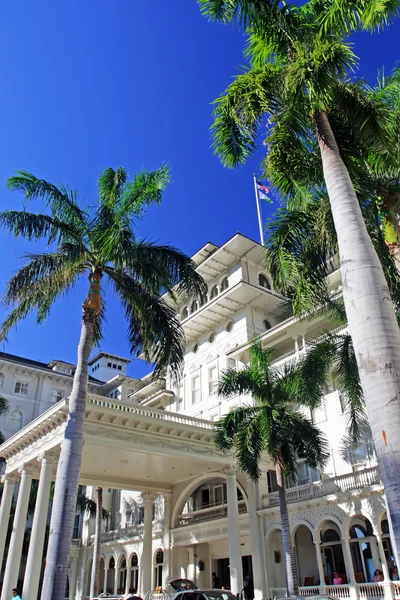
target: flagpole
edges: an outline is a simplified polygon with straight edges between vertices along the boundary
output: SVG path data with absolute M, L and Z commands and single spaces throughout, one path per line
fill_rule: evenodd
M 261 245 L 264 245 L 264 238 L 262 220 L 261 208 L 260 204 L 260 200 L 257 187 L 256 178 L 255 174 L 253 174 L 254 186 L 256 200 L 257 210 L 259 229 L 260 237 L 260 241 Z

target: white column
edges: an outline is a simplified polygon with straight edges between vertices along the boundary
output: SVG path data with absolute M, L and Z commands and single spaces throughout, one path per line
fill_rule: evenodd
M 265 555 L 263 541 L 263 519 L 256 513 L 261 507 L 261 503 L 259 485 L 249 478 L 247 479 L 248 497 L 248 503 L 250 530 L 252 561 L 253 572 L 254 592 L 255 600 L 260 600 L 263 598 L 268 598 L 268 590 L 266 576 L 266 570 Z
M 187 578 L 195 583 L 196 583 L 196 573 L 195 550 L 195 546 L 191 546 L 187 548 L 188 552 L 188 561 Z
M 16 475 L 7 474 L 2 477 L 3 485 L 3 491 L 0 509 L 0 566 L 2 565 L 5 545 L 8 527 L 11 508 L 15 485 L 17 479 Z
M 21 470 L 21 479 L 13 525 L 3 582 L 1 600 L 9 600 L 12 590 L 17 584 L 20 565 L 23 542 L 26 526 L 27 514 L 32 478 L 30 468 L 23 466 Z
M 163 542 L 164 548 L 163 563 L 162 584 L 162 588 L 165 590 L 170 579 L 171 552 L 170 547 L 171 542 L 170 537 L 171 515 L 171 508 L 172 494 L 164 494 L 164 511 L 163 534 Z
M 374 570 L 379 569 L 383 569 L 383 566 L 380 558 L 379 551 L 376 539 L 375 537 L 370 537 L 369 542 L 370 543 L 371 553 L 374 565 Z
M 154 493 L 147 491 L 143 493 L 144 501 L 144 517 L 143 540 L 143 548 L 141 562 L 141 570 L 142 574 L 141 579 L 141 594 L 143 598 L 147 592 L 151 590 L 152 570 L 153 563 L 152 556 L 152 510 L 154 497 Z
M 240 535 L 240 527 L 238 507 L 236 473 L 234 468 L 229 468 L 225 470 L 227 486 L 228 523 L 229 553 L 231 590 L 234 595 L 239 594 L 243 588 L 243 576 L 241 556 Z
M 390 581 L 389 571 L 388 568 L 386 558 L 382 541 L 381 535 L 377 534 L 376 536 L 376 540 L 380 557 L 381 566 L 385 581 Z
M 325 592 L 325 575 L 323 565 L 321 550 L 319 543 L 318 542 L 314 542 L 316 554 L 316 557 L 318 569 L 320 581 L 320 595 L 323 595 Z
M 118 592 L 119 578 L 120 569 L 118 568 L 117 567 L 117 560 L 115 564 L 114 575 L 114 595 L 117 595 Z
M 106 593 L 107 593 L 107 585 L 108 573 L 108 569 L 106 566 L 104 572 L 104 577 L 103 592 Z
M 127 561 L 126 581 L 125 590 L 125 594 L 129 594 L 129 592 L 131 585 L 131 569 L 130 564 L 129 566 Z
M 349 539 L 342 537 L 342 546 L 344 557 L 346 570 L 348 579 L 348 583 L 354 585 L 355 583 L 355 575 L 353 562 L 350 549 Z
M 53 461 L 51 457 L 45 455 L 37 459 L 41 461 L 41 470 L 33 520 L 28 554 L 22 594 L 24 598 L 29 598 L 29 600 L 36 600 L 38 591 L 40 575 L 40 569 L 39 567 L 42 563 L 46 526 L 46 522 L 48 513 L 50 489 L 53 472 Z

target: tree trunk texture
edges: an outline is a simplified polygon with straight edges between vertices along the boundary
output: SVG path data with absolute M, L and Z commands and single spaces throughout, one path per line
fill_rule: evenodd
M 289 520 L 288 513 L 284 475 L 282 471 L 281 467 L 278 463 L 276 466 L 276 473 L 278 489 L 282 536 L 286 580 L 288 596 L 294 596 L 297 594 L 299 585 L 296 566 L 291 539 Z
M 90 592 L 90 599 L 98 597 L 99 593 L 99 585 L 101 549 L 102 514 L 103 504 L 103 489 L 100 487 L 96 487 L 96 522 L 93 555 L 91 579 Z
M 64 600 L 68 573 L 70 548 L 73 530 L 84 440 L 84 428 L 88 378 L 88 361 L 92 350 L 94 325 L 100 308 L 99 286 L 101 273 L 94 273 L 89 276 L 90 284 L 89 293 L 83 305 L 83 313 L 81 333 L 78 349 L 77 364 L 71 394 L 69 400 L 69 412 L 58 464 L 50 527 L 50 532 L 41 600 Z
M 394 541 L 399 554 L 400 547 L 400 333 L 385 277 L 379 260 L 367 231 L 356 194 L 346 167 L 342 160 L 327 114 L 322 111 L 315 116 L 325 180 L 338 239 L 343 294 L 349 329 L 352 337 L 369 419 L 388 504 L 392 518 Z

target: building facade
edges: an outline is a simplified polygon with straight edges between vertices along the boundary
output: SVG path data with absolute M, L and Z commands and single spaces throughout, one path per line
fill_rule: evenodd
M 168 580 L 183 577 L 193 580 L 199 587 L 212 585 L 212 573 L 217 572 L 221 585 L 240 593 L 246 574 L 253 578 L 256 599 L 281 597 L 286 594 L 282 541 L 274 466 L 266 456 L 261 466 L 263 474 L 257 485 L 235 469 L 234 455 L 221 455 L 213 448 L 213 423 L 235 407 L 251 403 L 251 398 L 238 395 L 227 400 L 217 396 L 218 379 L 225 368 L 239 369 L 248 362 L 251 340 L 258 335 L 266 347 L 274 348 L 276 369 L 306 352 L 308 344 L 334 328 L 323 316 L 300 321 L 290 316 L 285 298 L 275 292 L 264 262 L 264 248 L 238 233 L 220 247 L 208 243 L 192 257 L 209 288 L 204 299 L 185 299 L 173 305 L 186 335 L 185 364 L 179 382 L 168 375 L 156 380 L 152 373 L 139 380 L 125 374 L 129 360 L 101 352 L 90 361 L 90 378 L 81 481 L 88 495 L 95 497 L 95 486 L 103 487 L 104 506 L 111 516 L 103 522 L 100 588 L 104 591 L 121 594 L 136 588 L 142 595 L 154 588 L 168 589 Z M 323 472 L 312 470 L 299 460 L 296 480 L 288 483 L 289 514 L 292 538 L 302 595 L 330 593 L 342 598 L 400 598 L 400 587 L 396 577 L 396 559 L 390 537 L 390 521 L 377 465 L 368 439 L 358 448 L 342 448 L 347 419 L 343 399 L 328 381 L 322 406 L 310 415 L 328 439 L 330 458 Z M 38 524 L 48 509 L 50 482 L 55 478 L 58 454 L 66 419 L 74 366 L 56 360 L 47 365 L 2 354 L 0 358 L 0 386 L 11 407 L 7 416 L 0 418 L 0 429 L 8 439 L 0 450 L 6 461 L 4 492 L 0 512 L 0 559 L 4 552 L 3 536 L 8 520 L 8 501 L 19 485 L 16 512 L 21 508 L 3 567 L 2 600 L 8 597 L 18 578 L 24 581 L 25 597 L 36 600 L 41 578 L 30 572 L 30 565 L 42 559 L 44 542 Z M 95 523 L 88 515 L 77 515 L 71 550 L 68 596 L 77 599 L 88 597 Z M 21 531 L 26 527 L 26 498 L 33 478 L 46 481 L 32 517 L 32 534 L 26 564 L 21 566 Z M 329 281 L 333 293 L 340 293 L 340 273 L 333 270 Z M 383 582 L 373 582 L 376 568 L 383 572 Z M 333 586 L 333 572 L 339 573 L 343 584 Z

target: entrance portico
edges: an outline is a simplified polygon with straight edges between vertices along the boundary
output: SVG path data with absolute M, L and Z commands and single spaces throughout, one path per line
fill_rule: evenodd
M 213 443 L 213 424 L 208 421 L 133 404 L 116 402 L 101 396 L 89 395 L 87 402 L 84 445 L 80 483 L 84 485 L 144 492 L 144 526 L 140 533 L 144 541 L 139 570 L 140 591 L 144 594 L 151 588 L 153 566 L 153 534 L 152 511 L 154 495 L 164 495 L 164 519 L 161 537 L 163 547 L 162 581 L 164 586 L 170 576 L 172 562 L 170 554 L 171 542 L 170 523 L 179 491 L 185 484 L 208 473 L 211 478 L 225 473 L 228 484 L 227 510 L 228 514 L 229 555 L 231 567 L 231 589 L 238 593 L 242 588 L 243 577 L 240 556 L 240 525 L 233 455 L 218 454 Z M 22 542 L 25 530 L 29 495 L 32 478 L 39 479 L 39 485 L 27 561 L 23 590 L 29 591 L 29 600 L 36 600 L 39 586 L 40 565 L 43 555 L 45 526 L 47 514 L 51 481 L 55 479 L 58 458 L 68 411 L 68 398 L 58 403 L 2 445 L 0 453 L 7 461 L 4 490 L 0 513 L 0 532 L 7 531 L 14 483 L 20 481 L 16 511 L 4 578 L 1 600 L 8 600 L 12 588 L 16 586 L 21 560 Z M 122 579 L 125 586 L 130 582 L 132 557 L 121 560 L 115 562 L 114 592 L 119 589 L 121 564 L 130 573 Z M 103 562 L 104 567 L 110 577 L 109 556 Z M 256 503 L 251 502 L 255 514 Z M 92 556 L 89 547 L 87 557 Z

